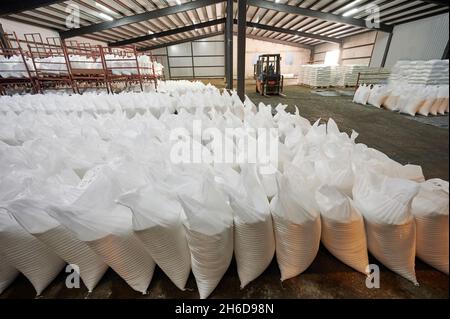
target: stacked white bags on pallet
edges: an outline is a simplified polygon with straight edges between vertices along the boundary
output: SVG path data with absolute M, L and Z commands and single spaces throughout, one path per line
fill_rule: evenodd
M 331 85 L 330 79 L 331 77 L 331 66 L 316 64 L 318 65 L 301 65 L 299 72 L 301 81 L 300 84 L 309 86 L 314 87 L 327 87 Z

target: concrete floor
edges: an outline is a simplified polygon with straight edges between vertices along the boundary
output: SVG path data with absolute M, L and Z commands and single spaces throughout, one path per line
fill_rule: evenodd
M 310 93 L 310 89 L 299 87 L 285 87 L 286 98 L 276 97 L 262 97 L 254 93 L 254 86 L 248 85 L 247 95 L 256 103 L 260 101 L 275 106 L 279 103 L 288 104 L 291 111 L 293 105 L 299 105 L 301 115 L 313 121 L 320 118 L 325 121 L 331 116 L 343 131 L 349 132 L 353 129 L 360 133 L 357 141 L 378 149 L 394 159 L 404 164 L 409 163 L 422 165 L 426 179 L 437 177 L 448 180 L 449 172 L 449 130 L 410 120 L 403 115 L 367 106 L 353 104 L 350 97 L 324 97 Z M 275 259 L 262 275 L 244 289 L 239 289 L 239 282 L 234 261 L 210 298 L 449 298 L 449 277 L 416 260 L 416 272 L 420 286 L 416 286 L 385 268 L 372 257 L 369 262 L 381 265 L 380 289 L 368 289 L 365 285 L 365 276 L 349 268 L 332 256 L 325 248 L 322 246 L 315 260 L 308 270 L 299 276 L 281 283 L 279 271 Z M 158 268 L 150 285 L 148 295 L 142 295 L 134 291 L 117 275 L 111 269 L 107 272 L 93 293 L 89 294 L 84 286 L 79 289 L 66 289 L 64 283 L 65 279 L 64 272 L 46 289 L 40 298 L 198 298 L 195 281 L 192 273 L 189 279 L 186 292 L 179 291 Z M 31 284 L 21 275 L 0 297 L 0 298 L 35 298 L 35 293 Z M 218 87 L 223 86 L 223 81 L 214 81 Z

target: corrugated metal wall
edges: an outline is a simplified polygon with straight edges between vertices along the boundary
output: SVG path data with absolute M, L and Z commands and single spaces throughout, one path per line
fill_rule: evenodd
M 178 79 L 185 78 L 224 78 L 224 35 L 217 36 L 170 46 L 153 51 L 152 54 L 163 64 L 166 78 Z
M 393 36 L 386 63 L 386 67 L 392 67 L 398 60 L 420 60 L 441 59 L 449 38 L 449 13 L 419 20 L 405 24 L 399 25 L 394 28 Z M 384 50 L 376 50 L 377 56 L 372 60 L 381 61 L 378 55 L 383 55 Z

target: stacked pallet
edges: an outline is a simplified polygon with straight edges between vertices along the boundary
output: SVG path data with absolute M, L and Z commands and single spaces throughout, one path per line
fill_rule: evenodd
M 449 60 L 430 60 L 428 61 L 398 61 L 392 71 L 389 81 L 390 84 L 395 86 L 408 84 L 411 85 L 449 85 Z
M 305 85 L 311 87 L 328 87 L 332 84 L 330 83 L 331 73 L 331 66 L 321 65 L 302 65 L 300 68 L 300 84 Z

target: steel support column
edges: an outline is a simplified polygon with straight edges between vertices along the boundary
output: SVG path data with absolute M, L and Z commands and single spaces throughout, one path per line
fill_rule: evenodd
M 381 64 L 381 67 L 385 67 L 385 66 L 387 59 L 391 43 L 393 35 L 393 33 L 390 33 L 388 37 L 388 38 L 385 50 Z
M 245 65 L 246 43 L 246 0 L 238 0 L 238 20 L 237 53 L 237 91 L 238 95 L 243 102 L 245 98 Z
M 227 0 L 226 20 L 225 31 L 225 64 L 226 68 L 225 72 L 226 78 L 226 88 L 229 90 L 233 89 L 233 24 L 233 6 L 234 0 Z

